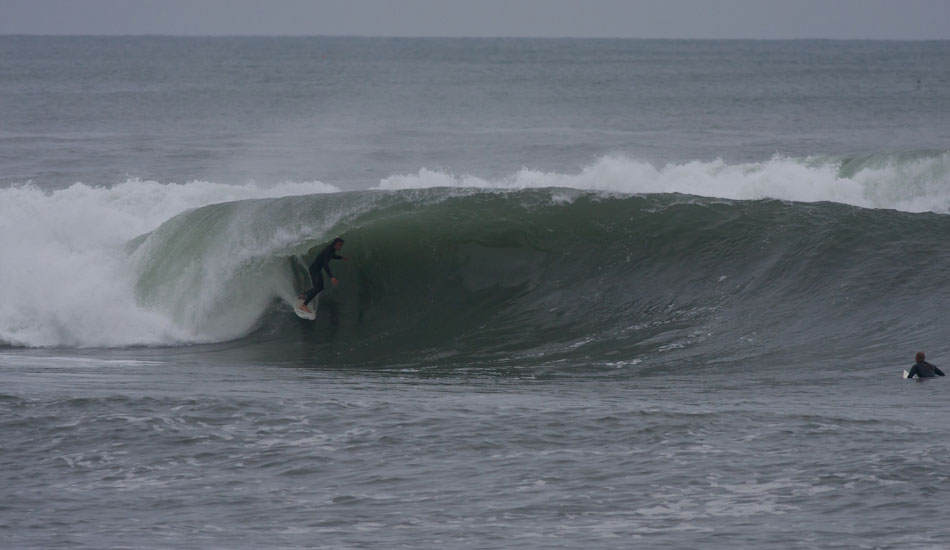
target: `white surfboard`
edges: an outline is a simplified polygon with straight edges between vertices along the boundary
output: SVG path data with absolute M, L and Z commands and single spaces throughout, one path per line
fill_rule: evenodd
M 298 317 L 308 320 L 315 320 L 317 305 L 317 301 L 313 300 L 307 307 L 311 311 L 308 313 L 300 309 L 303 305 L 303 299 L 297 298 L 294 305 L 294 311 Z
M 903 371 L 903 378 L 908 378 L 909 372 L 910 371 L 904 370 Z

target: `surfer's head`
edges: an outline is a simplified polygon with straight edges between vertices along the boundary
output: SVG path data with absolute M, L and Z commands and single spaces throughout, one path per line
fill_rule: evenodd
M 337 237 L 331 242 L 331 246 L 332 246 L 334 250 L 340 250 L 344 244 L 344 240 L 341 238 Z
M 918 363 L 925 360 L 925 353 L 921 351 L 920 351 L 916 353 L 915 359 Z

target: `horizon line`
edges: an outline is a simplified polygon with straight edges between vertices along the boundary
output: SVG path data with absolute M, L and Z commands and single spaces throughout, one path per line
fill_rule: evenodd
M 634 37 L 612 36 L 552 36 L 545 35 L 529 36 L 507 35 L 395 35 L 349 34 L 286 34 L 240 33 L 206 34 L 198 33 L 19 33 L 0 33 L 1 38 L 16 37 L 101 38 L 339 38 L 384 39 L 496 40 L 591 40 L 618 41 L 622 40 L 637 41 L 743 41 L 776 42 L 811 41 L 846 42 L 948 42 L 950 38 L 840 38 L 818 37 L 785 37 L 781 38 L 741 37 L 719 38 L 707 37 Z

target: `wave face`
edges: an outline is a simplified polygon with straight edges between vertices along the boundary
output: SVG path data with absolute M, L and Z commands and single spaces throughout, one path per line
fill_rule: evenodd
M 943 280 L 950 263 L 943 236 L 950 228 L 947 153 L 853 159 L 776 159 L 762 164 L 734 166 L 700 162 L 657 168 L 624 158 L 605 158 L 575 175 L 522 172 L 495 182 L 428 171 L 385 179 L 377 190 L 340 193 L 319 182 L 267 189 L 195 183 L 175 187 L 136 181 L 106 190 L 79 186 L 47 195 L 29 187 L 3 190 L 3 299 L 0 308 L 0 341 L 17 346 L 111 347 L 205 343 L 242 339 L 320 355 L 349 363 L 372 364 L 424 359 L 569 361 L 579 358 L 608 365 L 697 355 L 728 363 L 790 352 L 818 358 L 830 348 L 846 345 L 870 357 L 881 348 L 927 340 L 943 332 Z M 299 321 L 288 306 L 304 285 L 303 267 L 332 236 L 344 237 L 347 262 L 333 262 L 342 285 L 322 294 L 317 322 Z

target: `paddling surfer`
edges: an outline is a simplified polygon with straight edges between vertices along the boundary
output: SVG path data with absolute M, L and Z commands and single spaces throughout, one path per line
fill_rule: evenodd
M 907 378 L 913 378 L 916 374 L 919 379 L 928 378 L 932 378 L 936 376 L 946 376 L 940 369 L 926 361 L 924 352 L 916 352 L 916 363 L 908 373 Z

